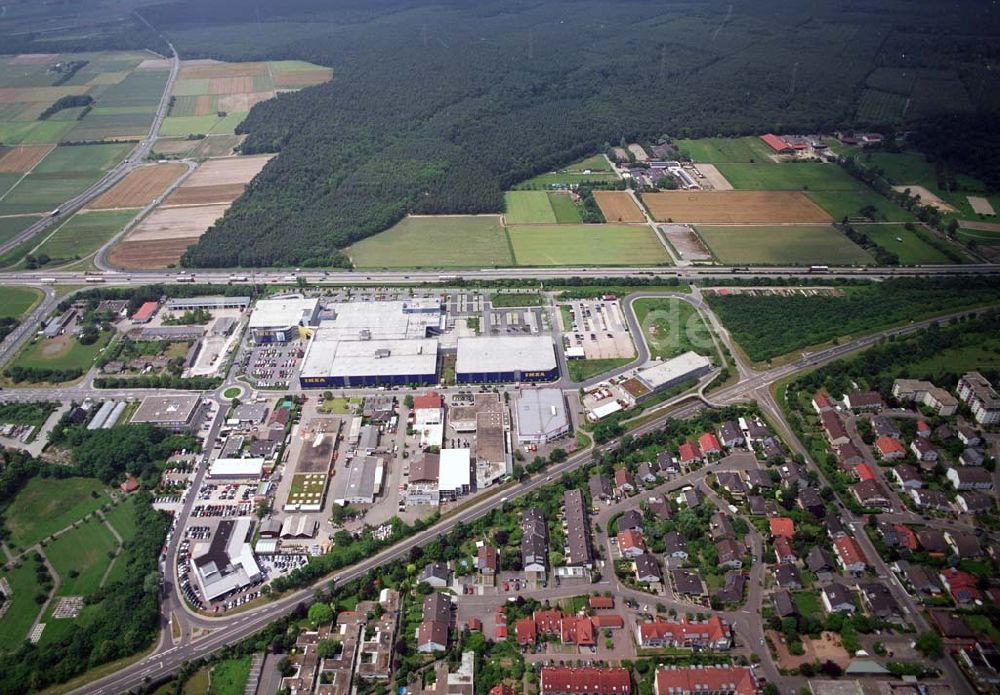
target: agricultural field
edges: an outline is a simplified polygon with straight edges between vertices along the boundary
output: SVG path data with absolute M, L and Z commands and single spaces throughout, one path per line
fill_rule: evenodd
M 154 152 L 162 157 L 185 157 L 200 160 L 215 157 L 227 157 L 233 155 L 236 147 L 245 139 L 246 135 L 225 134 L 215 133 L 202 138 L 189 140 L 185 138 L 160 138 L 155 142 Z
M 581 223 L 582 219 L 580 211 L 580 205 L 574 202 L 572 197 L 569 193 L 556 191 L 547 193 L 549 200 L 551 206 L 558 224 L 572 224 Z
M 859 187 L 858 181 L 836 164 L 802 162 L 777 164 L 769 163 L 726 163 L 717 165 L 718 169 L 736 190 L 853 190 Z
M 506 208 L 505 219 L 508 224 L 556 224 L 556 217 L 549 200 L 549 194 L 544 191 L 510 191 L 505 194 L 505 200 Z
M 188 169 L 182 164 L 156 164 L 142 167 L 131 172 L 110 190 L 89 204 L 89 209 L 139 208 L 144 207 L 163 194 L 176 179 Z
M 332 73 L 330 69 L 298 61 L 228 63 L 210 60 L 183 61 L 177 81 L 174 85 L 170 110 L 161 130 L 161 135 L 165 137 L 194 135 L 231 134 L 255 104 L 272 99 L 278 92 L 295 90 L 328 81 Z
M 26 216 L 4 217 L 0 217 L 0 244 L 13 238 L 22 231 L 38 221 L 39 217 L 24 215 Z
M 0 173 L 25 173 L 30 171 L 53 149 L 53 145 L 19 145 L 6 150 L 0 158 Z
M 9 286 L 0 287 L 0 319 L 8 318 L 19 319 L 28 313 L 38 302 L 42 296 L 41 292 L 33 288 Z
M 629 192 L 623 191 L 594 191 L 593 196 L 608 222 L 613 223 L 642 223 L 646 221 L 645 216 Z
M 43 255 L 50 257 L 52 266 L 64 261 L 83 258 L 97 251 L 126 225 L 135 216 L 133 211 L 109 210 L 105 211 L 84 211 L 76 213 L 45 238 L 37 237 L 32 241 L 39 242 L 32 252 L 36 257 Z
M 1000 224 L 990 223 L 964 222 L 956 233 L 956 238 L 965 243 L 973 243 L 980 246 L 996 246 L 1000 245 Z
M 654 219 L 661 222 L 671 222 L 718 224 L 818 223 L 830 222 L 832 218 L 804 194 L 797 191 L 670 191 L 643 194 L 642 198 Z M 786 165 L 792 167 L 801 165 Z
M 100 587 L 102 578 L 111 561 L 108 554 L 118 549 L 118 543 L 114 536 L 100 518 L 94 517 L 61 535 L 45 547 L 44 552 L 61 580 L 57 596 L 89 595 Z
M 32 175 L 48 174 L 53 175 L 76 173 L 102 172 L 109 170 L 126 157 L 132 147 L 130 144 L 115 143 L 111 144 L 98 144 L 71 146 L 67 145 L 58 146 L 41 161 L 33 170 Z
M 474 267 L 511 266 L 513 261 L 506 234 L 497 215 L 468 216 L 407 217 L 388 230 L 355 244 L 346 251 L 357 268 L 429 267 Z
M 819 264 L 838 265 L 864 265 L 873 263 L 874 259 L 863 249 L 855 244 L 842 233 L 830 225 L 757 226 L 698 226 L 697 230 L 718 261 L 727 264 L 797 265 Z
M 89 514 L 108 501 L 107 488 L 98 480 L 91 478 L 32 478 L 4 511 L 5 527 L 10 533 L 10 544 L 21 549 L 27 548 Z
M 932 233 L 916 227 L 911 231 L 901 224 L 888 224 L 884 225 L 865 225 L 857 229 L 866 235 L 880 247 L 897 255 L 903 265 L 946 264 L 954 262 L 939 248 L 948 242 L 933 238 Z
M 665 250 L 647 225 L 517 225 L 507 228 L 516 264 L 530 266 L 587 265 L 648 265 L 665 264 L 669 262 Z
M 603 155 L 596 155 L 567 166 L 560 170 L 539 175 L 522 182 L 514 186 L 514 190 L 526 191 L 531 190 L 545 190 L 555 186 L 564 186 L 592 182 L 616 182 L 620 180 L 606 159 Z
M 771 149 L 755 136 L 734 138 L 709 138 L 693 140 L 678 140 L 673 143 L 680 153 L 689 157 L 695 162 L 718 163 L 738 162 L 742 163 L 763 162 L 771 161 L 772 153 Z
M 182 205 L 197 205 L 230 203 L 242 194 L 244 188 L 264 167 L 272 156 L 260 157 L 236 157 L 207 161 L 199 165 L 193 174 L 164 201 L 163 207 Z
M 873 190 L 866 188 L 859 188 L 854 190 L 844 191 L 808 191 L 806 195 L 829 214 L 834 220 L 839 221 L 848 218 L 864 217 L 863 209 L 867 212 L 874 211 L 874 221 L 885 222 L 906 222 L 914 219 L 911 213 Z

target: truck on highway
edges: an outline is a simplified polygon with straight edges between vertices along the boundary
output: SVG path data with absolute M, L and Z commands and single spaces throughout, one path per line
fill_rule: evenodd
M 49 277 L 44 277 L 39 279 L 42 284 L 55 284 L 56 281 L 55 278 Z
M 242 275 L 231 275 L 229 279 L 231 283 L 232 282 L 246 282 L 249 280 L 248 276 Z
M 176 282 L 188 282 L 192 283 L 195 282 L 195 277 L 193 274 L 189 274 L 182 272 L 177 275 Z
M 106 278 L 99 277 L 90 276 L 85 278 L 85 283 L 104 283 Z

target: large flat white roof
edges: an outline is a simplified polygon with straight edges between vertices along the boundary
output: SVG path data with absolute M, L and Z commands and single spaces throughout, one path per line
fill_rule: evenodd
M 156 424 L 182 422 L 189 422 L 201 399 L 200 395 L 172 395 L 170 396 L 147 396 L 142 402 L 131 418 L 131 423 L 147 423 Z
M 541 336 L 496 336 L 460 337 L 457 341 L 457 349 L 456 372 L 461 373 L 532 371 L 548 371 L 556 368 L 556 360 L 553 343 L 549 335 Z
M 317 311 L 319 302 L 319 298 L 310 298 L 292 297 L 294 298 L 270 299 L 264 299 L 257 302 L 252 312 L 249 322 L 250 329 L 285 328 L 303 323 L 307 324 L 311 322 Z
M 404 301 L 385 301 L 338 303 L 331 304 L 326 308 L 334 313 L 334 318 L 321 320 L 319 325 L 331 335 L 344 340 L 374 339 L 391 340 L 426 338 L 429 327 L 438 327 L 441 319 L 440 303 L 435 300 L 406 300 Z
M 655 389 L 662 385 L 693 374 L 700 370 L 706 370 L 711 368 L 711 362 L 708 358 L 690 351 L 652 367 L 640 370 L 638 375 L 650 388 Z
M 258 478 L 262 475 L 262 471 L 265 459 L 263 458 L 218 458 L 210 464 L 209 473 L 209 477 L 237 477 Z
M 470 486 L 471 480 L 471 453 L 469 449 L 441 449 L 439 457 L 439 470 L 438 489 L 444 491 L 448 491 Z
M 522 436 L 535 435 L 545 435 L 549 436 L 564 431 L 568 426 L 568 417 L 562 392 L 558 389 L 548 388 L 544 389 L 528 389 L 521 392 L 516 406 L 518 430 Z
M 351 376 L 429 375 L 436 373 L 437 363 L 438 343 L 436 339 L 380 340 L 339 340 L 336 335 L 320 328 L 316 332 L 306 351 L 300 372 L 300 377 Z

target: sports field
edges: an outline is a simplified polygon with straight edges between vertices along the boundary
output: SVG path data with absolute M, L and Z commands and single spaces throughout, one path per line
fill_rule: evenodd
M 357 268 L 453 267 L 476 267 L 511 266 L 513 260 L 507 238 L 498 215 L 407 217 L 388 230 L 354 244 L 346 251 Z
M 510 191 L 505 194 L 506 211 L 505 219 L 508 224 L 556 224 L 556 216 L 549 201 L 548 193 L 544 191 Z
M 594 191 L 593 195 L 607 221 L 611 223 L 640 223 L 645 222 L 645 217 L 642 211 L 633 199 L 631 194 L 625 191 Z
M 649 227 L 644 225 L 511 225 L 508 230 L 517 265 L 538 266 L 571 265 L 649 265 L 665 264 L 669 262 L 666 252 Z
M 797 191 L 668 191 L 642 194 L 642 198 L 654 219 L 661 222 L 717 224 L 817 223 L 830 222 L 832 217 L 802 193 Z
M 903 224 L 889 224 L 885 225 L 863 225 L 856 229 L 866 235 L 879 246 L 897 255 L 903 265 L 946 264 L 955 262 L 939 249 L 937 245 L 943 245 L 947 242 L 933 238 L 930 232 L 917 228 L 913 231 L 907 230 Z
M 36 477 L 31 479 L 4 511 L 5 525 L 9 531 L 11 543 L 22 549 L 32 545 L 89 514 L 108 501 L 106 487 L 99 481 L 92 478 L 44 478 Z
M 866 251 L 852 242 L 842 233 L 830 225 L 758 226 L 706 226 L 698 225 L 697 231 L 719 261 L 726 264 L 795 265 L 821 264 L 832 265 L 852 265 L 871 264 L 875 261 Z
M 40 291 L 33 288 L 8 286 L 0 287 L 0 318 L 11 318 L 20 319 L 41 299 L 42 295 Z
M 856 190 L 859 186 L 859 182 L 837 165 L 807 162 L 778 164 L 769 163 L 721 163 L 716 166 L 734 188 L 740 190 Z
M 135 215 L 134 211 L 85 211 L 76 213 L 41 242 L 32 253 L 37 256 L 44 254 L 52 259 L 53 264 L 62 261 L 85 257 L 96 251 L 123 228 Z
M 26 368 L 33 368 L 63 370 L 80 369 L 85 371 L 91 367 L 97 355 L 110 339 L 111 333 L 103 333 L 100 339 L 92 345 L 82 345 L 73 336 L 65 335 L 50 339 L 36 338 L 19 353 L 12 364 Z
M 60 578 L 60 586 L 56 593 L 60 596 L 89 595 L 99 588 L 104 573 L 111 561 L 107 553 L 117 550 L 118 544 L 112 533 L 100 519 L 95 516 L 79 526 L 61 535 L 45 547 L 44 553 Z
M 695 162 L 720 163 L 733 162 L 753 162 L 770 161 L 771 149 L 755 136 L 734 138 L 709 138 L 694 140 L 678 140 L 674 143 L 680 152 L 688 156 Z

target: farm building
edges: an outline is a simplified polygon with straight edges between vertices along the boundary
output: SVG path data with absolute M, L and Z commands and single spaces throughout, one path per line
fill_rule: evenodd
M 542 382 L 558 380 L 559 372 L 552 341 L 548 336 L 482 336 L 457 339 L 456 379 L 459 384 L 518 382 Z
M 259 300 L 255 306 L 249 322 L 250 338 L 256 343 L 284 343 L 299 337 L 301 328 L 315 325 L 320 301 L 316 298 L 290 297 L 292 298 Z
M 166 302 L 165 309 L 172 311 L 217 310 L 235 309 L 244 310 L 250 305 L 250 297 L 245 296 L 237 297 L 215 296 L 204 296 L 206 297 L 172 298 Z
M 259 567 L 247 539 L 250 533 L 251 519 L 244 518 L 236 521 L 227 519 L 220 521 L 212 540 L 200 553 L 196 551 L 194 561 L 197 581 L 206 599 L 212 601 L 221 596 L 257 581 L 261 575 Z
M 559 389 L 531 389 L 521 392 L 516 408 L 517 418 L 518 442 L 522 444 L 543 444 L 569 432 L 570 428 L 568 416 L 563 395 Z
M 134 424 L 142 424 L 147 423 L 175 431 L 196 429 L 200 425 L 202 412 L 200 396 L 194 395 L 185 395 L 183 396 L 150 396 L 144 399 L 129 421 Z
M 302 362 L 299 379 L 302 388 L 331 388 L 392 385 L 428 385 L 437 382 L 438 343 L 436 339 L 371 340 L 343 340 L 320 328 L 309 344 Z
M 760 139 L 772 149 L 776 154 L 792 154 L 794 151 L 794 147 L 782 138 L 769 132 L 768 134 L 762 135 Z

